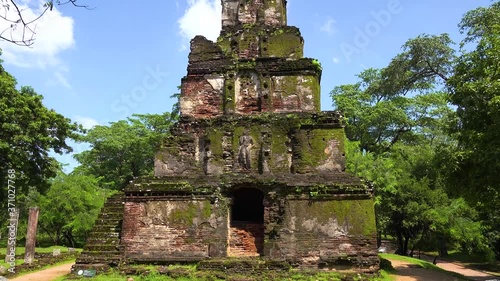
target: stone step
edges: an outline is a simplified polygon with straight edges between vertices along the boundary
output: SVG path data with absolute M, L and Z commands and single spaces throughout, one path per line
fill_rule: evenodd
M 93 232 L 114 232 L 119 233 L 121 230 L 121 226 L 113 225 L 94 225 L 94 227 L 92 229 Z
M 121 261 L 122 257 L 121 253 L 123 248 L 120 244 L 120 239 L 121 225 L 123 218 L 124 207 L 122 203 L 124 198 L 123 194 L 117 194 L 108 198 L 97 219 L 87 239 L 87 243 L 84 247 L 82 252 L 76 262 L 75 268 L 99 268 L 103 266 L 116 265 Z
M 101 212 L 98 217 L 98 219 L 102 219 L 111 218 L 109 219 L 118 218 L 122 218 L 123 216 L 123 211 L 119 212 Z
M 111 259 L 121 258 L 122 257 L 119 251 L 115 250 L 111 250 L 113 251 L 84 251 L 80 254 L 79 259 L 95 259 L 97 258 L 102 259 L 106 259 L 113 258 Z
M 87 237 L 87 239 L 119 239 L 117 238 L 121 235 L 120 234 L 119 232 L 106 232 L 92 231 Z
M 97 255 L 95 256 L 88 256 L 79 258 L 76 262 L 76 264 L 115 264 L 119 264 L 122 259 L 121 256 L 111 256 L 105 257 Z
M 105 257 L 97 255 L 93 256 L 87 256 L 79 258 L 76 262 L 76 263 L 81 264 L 102 264 L 100 263 L 109 264 L 118 264 L 121 262 L 122 258 L 120 255 L 110 256 Z
M 95 220 L 95 225 L 117 225 L 121 223 L 122 219 L 112 218 L 99 218 Z
M 119 253 L 120 248 L 121 248 L 119 244 L 88 244 L 84 246 L 83 251 L 88 252 L 96 251 L 101 252 L 116 251 Z
M 88 237 L 86 241 L 86 244 L 89 245 L 107 245 L 112 244 L 114 245 L 119 244 L 120 240 L 119 238 L 115 236 L 113 237 L 103 237 L 96 236 L 92 237 Z
M 92 264 L 80 263 L 76 263 L 72 266 L 71 271 L 73 274 L 77 274 L 79 270 L 96 270 L 97 274 L 98 273 L 106 272 L 110 270 L 110 266 L 108 264 L 104 263 L 99 264 L 99 263 Z
M 277 261 L 265 260 L 258 258 L 230 258 L 226 259 L 220 259 L 204 260 L 199 262 L 197 268 L 199 270 L 219 271 L 233 273 L 248 273 L 253 272 L 257 273 L 264 270 L 283 271 L 287 271 L 292 267 L 289 263 L 285 261 Z
M 118 213 L 123 212 L 124 208 L 124 207 L 120 205 L 121 206 L 112 205 L 114 206 L 107 206 L 105 205 L 101 210 L 102 213 Z

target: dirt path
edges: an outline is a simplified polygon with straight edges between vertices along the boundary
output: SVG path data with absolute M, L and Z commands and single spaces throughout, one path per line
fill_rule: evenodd
M 49 281 L 54 280 L 59 277 L 69 273 L 73 264 L 73 262 L 71 263 L 65 264 L 53 267 L 40 271 L 32 273 L 27 274 L 22 276 L 11 279 L 8 280 L 11 281 Z
M 397 275 L 395 281 L 457 281 L 458 279 L 454 277 L 447 275 L 447 274 L 429 270 L 424 268 L 419 267 L 419 266 L 402 261 L 390 260 L 393 266 L 397 272 Z
M 397 270 L 397 275 L 395 281 L 458 281 L 459 279 L 455 277 L 447 275 L 447 274 L 426 269 L 413 264 L 401 261 L 394 260 L 390 260 L 393 266 Z M 483 281 L 489 280 L 493 281 L 496 280 L 500 281 L 500 279 L 477 270 L 468 269 L 458 264 L 447 262 L 438 262 L 438 266 L 446 270 L 458 273 L 464 275 L 472 280 Z
M 473 280 L 482 281 L 491 280 L 491 281 L 495 280 L 500 281 L 500 277 L 496 277 L 485 273 L 480 271 L 467 268 L 462 265 L 454 263 L 448 262 L 439 261 L 436 265 L 448 271 L 456 272 L 465 276 Z

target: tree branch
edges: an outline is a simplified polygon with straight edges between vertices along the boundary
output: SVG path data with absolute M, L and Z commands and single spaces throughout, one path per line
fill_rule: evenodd
M 10 27 L 8 27 L 0 33 L 0 39 L 16 45 L 29 47 L 34 44 L 37 31 L 36 22 L 45 15 L 48 10 L 53 10 L 54 6 L 54 0 L 50 0 L 43 5 L 39 11 L 38 9 L 34 19 L 26 19 L 23 13 L 26 9 L 25 9 L 13 0 L 0 0 L 1 5 L 0 8 L 3 8 L 4 12 L 0 16 L 0 21 L 10 23 Z M 94 8 L 87 5 L 83 5 L 76 2 L 79 0 L 71 0 L 63 1 L 57 0 L 56 3 L 59 6 L 70 4 L 75 7 L 88 9 L 91 10 Z M 10 29 L 10 34 L 5 33 Z

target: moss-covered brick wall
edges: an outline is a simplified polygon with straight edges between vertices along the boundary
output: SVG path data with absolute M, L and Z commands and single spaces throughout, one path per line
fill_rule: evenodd
M 245 71 L 240 71 L 237 75 L 235 83 L 235 109 L 237 113 L 246 114 L 256 112 L 260 112 L 261 86 L 259 76 L 256 71 L 247 70 L 243 70 Z
M 181 113 L 184 115 L 193 116 L 199 118 L 204 118 L 223 115 L 223 99 L 224 77 L 220 75 L 214 75 L 208 74 L 201 77 L 191 77 L 184 80 L 181 87 L 180 106 Z
M 333 129 L 311 128 L 304 127 L 293 134 L 293 158 L 292 171 L 300 174 L 321 171 L 343 171 L 345 167 L 345 150 L 344 145 L 345 137 L 343 128 Z
M 287 23 L 287 17 L 286 0 L 270 0 L 268 1 L 263 1 L 264 3 L 264 22 L 269 25 L 286 25 Z
M 297 30 L 291 29 L 277 29 L 272 33 L 265 36 L 261 39 L 261 53 L 263 57 L 275 57 L 294 58 L 298 59 L 303 57 L 303 40 Z
M 270 171 L 277 173 L 286 173 L 290 172 L 292 161 L 292 152 L 291 141 L 289 137 L 289 133 L 290 129 L 282 123 L 277 123 L 272 125 L 269 129 L 270 135 L 270 152 L 269 163 Z
M 239 35 L 238 42 L 238 57 L 242 59 L 249 59 L 256 58 L 259 54 L 259 35 L 252 29 L 247 29 Z
M 236 72 L 232 71 L 231 71 L 227 73 L 226 74 L 226 78 L 224 84 L 224 97 L 223 108 L 224 114 L 230 114 L 234 113 L 235 107 L 235 88 Z
M 286 25 L 286 0 L 269 0 L 265 1 L 245 0 L 239 0 L 237 6 L 234 0 L 222 0 L 223 8 L 223 27 L 232 24 L 254 24 L 258 23 L 273 26 Z M 237 13 L 237 17 L 235 17 L 235 13 Z
M 285 76 L 272 76 L 272 91 L 273 95 L 272 98 L 273 108 L 275 112 L 291 112 L 295 111 L 318 112 L 320 105 L 320 90 L 318 78 L 314 76 L 297 75 L 293 76 L 283 75 Z
M 284 221 L 274 242 L 274 255 L 285 255 L 286 259 L 300 266 L 321 265 L 332 268 L 339 269 L 348 268 L 354 266 L 366 270 L 375 268 L 379 265 L 376 250 L 376 232 L 373 200 L 335 199 L 312 200 L 288 200 L 285 209 Z
M 187 256 L 192 260 L 218 256 L 225 256 L 227 245 L 227 222 L 228 208 L 221 205 L 214 205 L 209 200 L 184 198 L 173 200 L 136 201 L 130 200 L 125 203 L 125 215 L 121 242 L 124 246 L 125 257 L 133 261 L 168 261 L 185 260 Z
M 182 175 L 196 174 L 217 175 L 229 172 L 238 172 L 243 171 L 261 174 L 268 173 L 291 173 L 341 172 L 345 170 L 344 133 L 340 118 L 336 112 L 326 113 L 284 113 L 280 114 L 268 113 L 249 116 L 235 115 L 227 115 L 212 119 L 190 123 L 180 123 L 173 131 L 172 135 L 165 140 L 161 149 L 157 152 L 155 160 L 155 176 Z M 250 165 L 242 170 L 239 156 L 242 137 L 246 134 L 249 138 L 249 144 L 248 148 Z
M 199 162 L 196 158 L 196 152 L 199 150 L 198 145 L 198 136 L 187 130 L 181 134 L 178 134 L 174 137 L 170 136 L 164 139 L 160 149 L 155 153 L 154 172 L 155 176 L 182 175 L 182 174 L 197 173 L 201 172 L 201 166 Z

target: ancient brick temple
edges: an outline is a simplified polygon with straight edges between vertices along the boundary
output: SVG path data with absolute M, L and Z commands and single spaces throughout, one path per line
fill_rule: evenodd
M 154 177 L 138 179 L 128 186 L 123 193 L 108 200 L 76 266 L 130 262 L 192 262 L 247 257 L 260 257 L 264 260 L 285 262 L 299 268 L 344 269 L 372 272 L 378 269 L 374 204 L 370 188 L 359 179 L 345 172 L 344 131 L 341 115 L 337 112 L 320 112 L 320 89 L 321 67 L 315 59 L 303 58 L 303 41 L 298 28 L 286 25 L 286 0 L 222 0 L 222 31 L 216 43 L 198 35 L 192 40 L 187 74 L 183 79 L 180 99 L 181 117 L 156 155 Z

